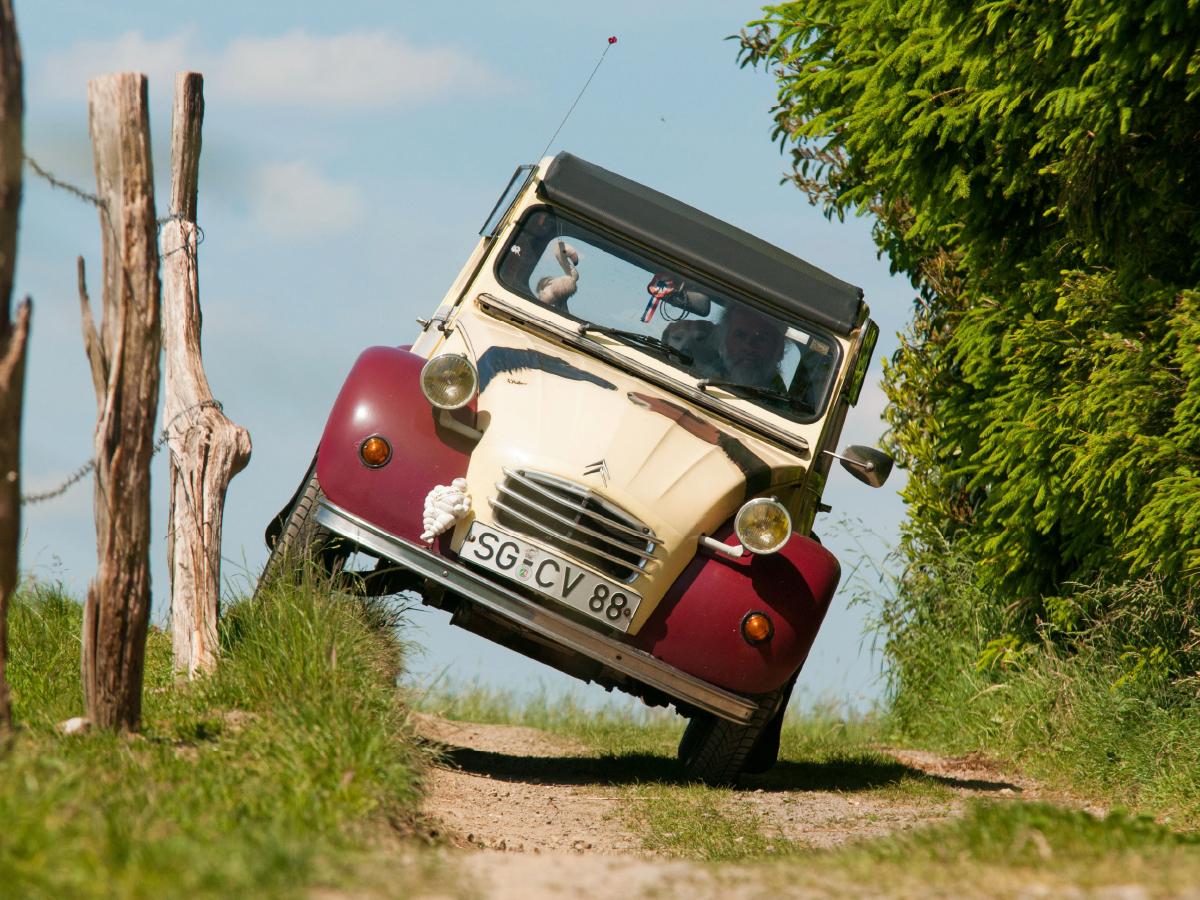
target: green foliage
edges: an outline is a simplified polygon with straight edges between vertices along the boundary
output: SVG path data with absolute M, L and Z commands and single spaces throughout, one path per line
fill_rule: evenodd
M 890 448 L 909 473 L 899 577 L 877 623 L 886 636 L 894 729 L 901 735 L 964 750 L 982 747 L 1019 756 L 1037 772 L 1143 808 L 1200 822 L 1200 614 L 1200 4 L 1186 0 L 1070 0 L 1047 4 L 964 0 L 804 0 L 772 7 L 742 35 L 742 63 L 771 67 L 780 85 L 774 136 L 792 154 L 792 180 L 829 215 L 870 214 L 878 247 L 918 290 L 912 319 L 884 373 Z
M 908 540 L 918 545 L 960 541 L 978 560 L 980 581 L 1029 628 L 1065 582 L 1155 574 L 1193 580 L 1200 568 L 1200 152 L 1200 6 L 1183 0 L 1075 0 L 1054 4 L 913 0 L 806 0 L 772 7 L 742 40 L 744 63 L 771 65 L 780 85 L 775 137 L 793 153 L 793 180 L 830 214 L 873 213 L 877 244 L 920 290 L 913 323 L 886 371 L 892 446 L 910 471 Z
M 59 737 L 53 723 L 82 712 L 79 666 L 80 606 L 56 588 L 39 587 L 16 597 L 11 609 L 11 679 L 18 732 L 11 750 L 0 755 L 0 893 L 29 897 L 136 897 L 293 896 L 307 885 L 344 881 L 366 854 L 370 842 L 407 828 L 413 818 L 422 764 L 395 683 L 401 648 L 390 633 L 370 627 L 371 612 L 313 582 L 294 588 L 276 587 L 257 601 L 236 600 L 222 624 L 223 658 L 213 677 L 178 683 L 171 667 L 169 635 L 152 629 L 148 645 L 143 733 L 129 737 L 96 732 L 79 737 Z M 420 866 L 400 882 L 421 880 Z

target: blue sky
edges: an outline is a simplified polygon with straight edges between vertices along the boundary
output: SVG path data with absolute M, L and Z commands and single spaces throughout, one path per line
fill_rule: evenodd
M 168 201 L 170 104 L 174 71 L 203 72 L 206 104 L 198 206 L 204 361 L 210 384 L 231 418 L 251 431 L 252 463 L 230 486 L 225 518 L 225 577 L 244 581 L 266 561 L 261 530 L 302 478 L 342 380 L 360 351 L 373 344 L 408 344 L 416 335 L 415 317 L 432 312 L 474 246 L 479 228 L 516 165 L 536 160 L 613 35 L 619 38 L 553 146 L 645 183 L 754 233 L 863 288 L 883 333 L 869 386 L 847 425 L 842 443 L 874 443 L 884 431 L 878 360 L 891 353 L 911 307 L 913 289 L 877 258 L 866 219 L 830 224 L 793 187 L 779 184 L 786 162 L 770 139 L 774 83 L 767 73 L 736 67 L 736 42 L 724 40 L 758 15 L 756 5 L 725 2 L 293 3 L 15 2 L 26 76 L 26 152 L 60 178 L 95 189 L 86 104 L 86 79 L 111 71 L 139 70 L 148 74 L 159 211 Z M 86 257 L 93 296 L 99 298 L 99 224 L 94 210 L 27 171 L 15 291 L 34 299 L 23 439 L 24 489 L 28 493 L 52 487 L 90 457 L 95 403 L 80 335 L 74 257 Z M 95 567 L 90 480 L 58 499 L 25 509 L 22 564 L 41 578 L 59 578 L 81 595 Z M 572 680 L 449 626 L 443 613 L 414 612 L 427 654 L 412 667 L 522 690 L 568 688 Z M 849 590 L 841 590 L 801 679 L 808 696 L 826 694 L 861 703 L 879 694 L 878 664 L 863 647 L 864 606 L 848 607 Z M 832 525 L 845 516 L 890 542 L 899 533 L 901 472 L 880 492 L 859 484 L 835 466 L 825 497 L 835 510 L 817 524 L 835 552 L 853 544 Z M 163 454 L 154 463 L 152 569 L 156 615 L 170 603 L 165 559 L 166 465 Z M 847 575 L 856 554 L 840 552 Z M 867 548 L 879 557 L 881 542 L 868 538 Z

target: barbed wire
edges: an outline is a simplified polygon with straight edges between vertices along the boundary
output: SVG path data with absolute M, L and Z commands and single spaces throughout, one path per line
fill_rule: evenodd
M 20 505 L 36 504 L 54 498 L 63 494 L 71 487 L 82 479 L 95 468 L 95 460 L 92 459 L 82 466 L 57 488 L 52 490 L 28 495 L 24 494 L 20 496 Z
M 105 208 L 107 203 L 97 195 L 88 192 L 74 185 L 59 179 L 42 167 L 31 157 L 26 154 L 24 158 L 37 175 L 43 178 L 53 186 L 73 194 L 77 197 L 98 207 Z
M 59 178 L 38 164 L 36 160 L 26 154 L 24 159 L 38 176 L 44 179 L 54 187 L 64 190 L 89 203 L 107 211 L 107 206 L 104 199 Z M 160 231 L 162 226 L 172 221 L 190 221 L 184 213 L 176 213 L 155 219 L 156 225 Z M 192 222 L 197 232 L 197 246 L 204 242 L 204 231 L 198 224 Z
M 180 213 L 158 219 L 155 220 L 159 230 L 167 223 L 173 221 L 186 221 L 190 223 L 197 233 L 196 246 L 197 247 L 204 242 L 205 236 L 203 229 L 196 223 L 189 220 L 184 214 Z M 187 240 L 183 245 L 175 250 L 161 253 L 161 257 L 165 258 L 179 252 L 189 249 Z
M 61 495 L 95 469 L 94 457 L 78 469 L 59 486 L 52 490 L 21 496 L 20 504 L 24 506 L 39 503 Z M 153 448 L 151 457 L 155 456 L 169 440 L 171 430 L 182 417 L 199 409 L 212 407 L 223 413 L 223 405 L 215 399 L 202 401 L 188 407 L 176 414 L 163 429 Z
M 68 192 L 80 199 L 93 205 L 107 213 L 107 205 L 104 199 L 57 177 L 40 165 L 26 153 L 24 159 L 35 173 L 54 187 Z M 60 496 L 95 469 L 94 457 L 78 469 L 55 489 L 21 496 L 20 505 L 28 505 L 39 503 Z M 182 416 L 200 408 L 211 407 L 223 412 L 223 408 L 218 400 L 206 400 L 180 411 L 164 428 L 152 451 L 152 457 L 157 454 L 169 439 L 170 430 Z M 178 213 L 155 219 L 159 231 L 167 223 L 173 221 L 190 221 L 185 214 Z M 204 241 L 204 231 L 193 221 L 197 234 L 196 246 Z

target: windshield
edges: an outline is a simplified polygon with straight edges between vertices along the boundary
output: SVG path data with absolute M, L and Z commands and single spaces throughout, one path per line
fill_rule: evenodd
M 587 332 L 630 344 L 698 378 L 712 381 L 712 388 L 747 399 L 797 421 L 813 421 L 822 410 L 838 368 L 839 346 L 835 340 L 813 327 L 737 300 L 692 275 L 603 237 L 569 219 L 543 209 L 533 209 L 523 217 L 497 265 L 497 277 L 509 290 L 592 327 Z

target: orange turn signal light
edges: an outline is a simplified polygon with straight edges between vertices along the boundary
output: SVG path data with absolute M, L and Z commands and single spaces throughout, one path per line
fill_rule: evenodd
M 762 643 L 770 639 L 773 635 L 773 624 L 769 616 L 761 612 L 755 611 L 747 614 L 741 622 L 741 632 L 744 639 L 752 645 Z
M 360 447 L 360 456 L 364 464 L 372 468 L 379 468 L 387 464 L 393 452 L 388 441 L 380 435 L 375 435 L 366 439 Z

